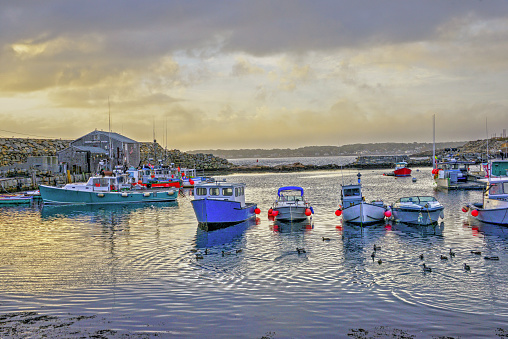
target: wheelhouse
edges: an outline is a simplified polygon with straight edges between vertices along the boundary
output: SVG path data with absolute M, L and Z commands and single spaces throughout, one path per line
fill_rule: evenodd
M 239 202 L 241 204 L 241 208 L 245 206 L 245 184 L 241 183 L 207 183 L 205 184 L 201 184 L 195 185 L 193 193 L 194 193 L 194 199 L 196 200 L 203 199 L 222 200 Z

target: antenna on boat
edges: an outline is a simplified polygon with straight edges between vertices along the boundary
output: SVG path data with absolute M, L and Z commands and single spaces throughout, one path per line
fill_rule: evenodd
M 489 143 L 488 126 L 488 117 L 486 117 L 486 129 L 487 145 L 486 144 L 487 152 L 487 156 L 486 154 L 487 160 L 487 164 L 489 160 Z
M 110 99 L 108 95 L 108 109 L 109 127 L 109 131 L 108 135 L 109 143 L 109 170 L 112 171 L 112 154 L 111 135 L 111 118 L 110 103 Z
M 433 116 L 433 149 L 432 162 L 433 166 L 431 167 L 434 169 L 436 168 L 436 164 L 435 147 L 435 113 Z

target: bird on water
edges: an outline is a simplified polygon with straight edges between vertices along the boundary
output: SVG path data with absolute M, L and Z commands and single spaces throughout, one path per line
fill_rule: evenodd
M 432 270 L 429 266 L 428 268 L 425 263 L 422 264 L 423 268 L 423 271 L 426 272 L 432 272 Z
M 471 270 L 469 264 L 468 266 L 465 262 L 464 264 L 464 268 L 466 271 L 470 271 Z

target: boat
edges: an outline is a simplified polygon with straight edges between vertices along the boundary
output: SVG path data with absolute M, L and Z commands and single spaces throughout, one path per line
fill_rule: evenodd
M 454 159 L 448 159 L 448 160 L 437 163 L 437 167 L 432 170 L 434 177 L 434 181 L 438 189 L 452 190 L 455 189 L 483 189 L 486 185 L 475 180 L 470 180 L 469 172 L 470 166 L 475 164 L 475 162 L 469 161 L 462 161 Z
M 399 177 L 406 177 L 411 175 L 411 169 L 407 168 L 407 162 L 403 161 L 401 162 L 399 162 L 395 163 L 395 168 L 393 172 L 394 176 Z
M 198 222 L 203 228 L 212 229 L 224 227 L 236 224 L 255 217 L 259 210 L 256 203 L 245 203 L 245 184 L 239 183 L 213 182 L 215 183 L 202 183 L 194 186 L 193 192 L 194 198 L 191 202 Z
M 284 221 L 295 222 L 307 220 L 314 213 L 313 209 L 304 196 L 304 191 L 302 187 L 294 186 L 287 186 L 278 188 L 277 197 L 271 208 L 268 212 L 268 216 L 273 215 L 277 221 Z
M 375 200 L 369 203 L 365 201 L 365 198 L 362 193 L 361 174 L 358 173 L 358 184 L 341 185 L 341 203 L 338 209 L 335 213 L 338 216 L 342 215 L 343 221 L 355 224 L 366 225 L 374 224 L 384 220 L 385 217 L 392 216 L 388 206 L 386 206 L 381 200 Z
M 112 204 L 135 203 L 149 203 L 173 201 L 177 199 L 178 194 L 178 190 L 170 189 L 147 190 L 146 188 L 142 189 L 133 189 L 129 181 L 128 174 L 123 175 L 103 175 L 90 177 L 86 183 L 70 183 L 60 187 L 40 185 L 39 190 L 44 204 Z
M 182 187 L 185 188 L 191 188 L 195 186 L 193 185 L 198 185 L 204 183 L 214 183 L 215 181 L 213 178 L 205 176 L 197 176 L 196 171 L 196 169 L 178 168 L 178 172 L 180 177 L 181 177 L 182 183 Z
M 395 220 L 403 223 L 421 225 L 430 225 L 438 222 L 440 218 L 444 218 L 444 206 L 435 198 L 431 196 L 411 196 L 407 197 L 403 197 L 391 205 L 391 211 Z
M 481 179 L 486 185 L 482 203 L 471 203 L 467 206 L 463 207 L 463 212 L 470 212 L 470 216 L 480 221 L 488 223 L 503 225 L 508 225 L 508 160 L 492 160 L 487 168 L 487 178 Z
M 21 194 L 4 194 L 0 195 L 0 205 L 11 205 L 30 204 L 32 201 L 32 196 Z

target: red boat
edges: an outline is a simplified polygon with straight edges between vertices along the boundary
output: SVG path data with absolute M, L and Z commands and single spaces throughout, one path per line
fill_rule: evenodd
M 411 169 L 407 168 L 407 162 L 399 162 L 395 164 L 395 166 L 394 175 L 398 177 L 403 177 L 410 176 L 411 174 Z

